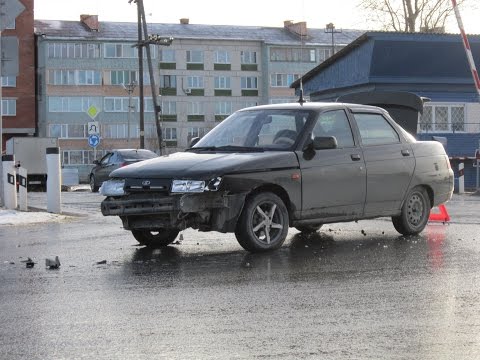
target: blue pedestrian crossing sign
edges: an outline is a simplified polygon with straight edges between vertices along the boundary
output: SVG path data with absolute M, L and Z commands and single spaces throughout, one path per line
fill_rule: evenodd
M 90 135 L 89 135 L 88 139 L 88 143 L 90 147 L 96 148 L 99 145 L 100 141 L 100 137 L 98 135 L 94 134 Z

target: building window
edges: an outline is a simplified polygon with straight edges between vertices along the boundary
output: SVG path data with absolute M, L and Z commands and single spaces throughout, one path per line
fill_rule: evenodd
M 301 75 L 297 74 L 281 74 L 275 73 L 270 75 L 270 86 L 273 87 L 289 87 L 295 80 L 299 79 Z
M 48 104 L 49 112 L 86 112 L 90 106 L 96 106 L 99 110 L 102 108 L 101 103 L 101 98 L 95 97 L 59 97 L 53 96 L 48 98 Z
M 242 77 L 241 80 L 241 88 L 244 89 L 257 89 L 258 87 L 258 81 L 257 77 Z
M 138 83 L 137 73 L 136 71 L 126 70 L 113 70 L 111 71 L 110 72 L 110 79 L 111 85 L 126 85 L 131 83 L 134 82 Z
M 1 104 L 1 112 L 2 116 L 16 116 L 16 99 L 2 99 Z
M 104 111 L 107 112 L 128 112 L 129 106 L 129 98 L 127 97 L 105 97 L 104 100 Z
M 62 165 L 86 165 L 93 164 L 93 160 L 95 160 L 94 155 L 94 150 L 63 150 L 62 153 Z M 97 150 L 96 154 L 99 159 L 105 155 L 105 150 Z
M 176 109 L 176 102 L 172 101 L 162 101 L 161 104 L 162 114 L 169 115 L 175 115 L 177 114 Z
M 254 51 L 241 51 L 241 64 L 257 64 L 257 59 L 256 52 Z
M 166 127 L 168 128 L 163 128 L 163 139 L 167 141 L 176 141 L 177 139 L 177 130 L 176 128 L 172 128 Z
M 48 57 L 51 58 L 100 58 L 100 44 L 86 43 L 49 43 L 47 47 Z
M 203 89 L 204 87 L 204 80 L 202 76 L 187 76 L 187 87 L 193 89 Z
M 49 136 L 57 138 L 74 138 L 72 139 L 86 138 L 88 137 L 87 126 L 86 124 L 49 124 Z
M 297 48 L 286 48 L 272 47 L 270 50 L 270 61 L 275 62 L 316 62 L 315 49 Z
M 187 50 L 186 54 L 187 58 L 187 63 L 190 63 L 203 64 L 203 51 L 197 50 Z
M 319 62 L 322 62 L 329 58 L 331 55 L 331 49 L 323 49 L 323 48 L 318 50 L 319 52 Z
M 124 44 L 108 43 L 104 43 L 104 58 L 138 58 L 138 51 L 136 47 L 132 47 L 132 44 Z
M 464 105 L 454 104 L 449 105 L 443 104 L 436 105 L 425 105 L 424 108 L 423 113 L 420 117 L 419 124 L 419 132 L 448 132 L 465 131 L 465 110 Z
M 203 115 L 204 111 L 203 110 L 203 103 L 201 102 L 189 102 L 189 115 Z
M 4 87 L 16 87 L 16 76 L 5 76 L 1 77 L 1 86 Z
M 215 51 L 214 54 L 214 63 L 221 64 L 230 64 L 230 59 L 229 52 L 227 51 Z
M 175 63 L 175 50 L 169 49 L 161 49 L 159 52 L 160 62 Z
M 245 101 L 247 102 L 242 102 L 237 105 L 239 105 L 239 109 L 247 108 L 249 107 L 253 107 L 258 105 L 258 103 L 254 101 Z
M 231 89 L 231 78 L 226 76 L 216 76 L 214 79 L 214 83 L 215 89 Z
M 101 85 L 101 75 L 100 71 L 88 70 L 49 70 L 48 83 L 51 85 Z
M 219 102 L 215 103 L 215 115 L 230 115 L 232 112 L 232 102 Z
M 128 129 L 127 124 L 106 124 L 102 126 L 102 136 L 103 138 L 116 139 L 123 139 L 127 138 L 128 133 Z
M 176 90 L 176 76 L 174 75 L 161 75 L 160 78 L 160 87 L 163 88 L 175 88 Z
M 101 76 L 99 71 L 87 70 L 78 70 L 78 85 L 100 85 L 101 83 Z

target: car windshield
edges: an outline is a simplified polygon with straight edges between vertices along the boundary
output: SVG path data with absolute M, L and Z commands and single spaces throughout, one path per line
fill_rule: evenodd
M 200 150 L 223 150 L 227 151 L 270 150 L 288 150 L 292 149 L 299 137 L 307 120 L 314 116 L 315 112 L 303 109 L 256 109 L 239 111 L 229 117 L 198 141 L 189 151 Z

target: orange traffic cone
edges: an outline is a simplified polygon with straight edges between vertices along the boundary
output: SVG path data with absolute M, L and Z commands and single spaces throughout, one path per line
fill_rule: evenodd
M 450 217 L 444 204 L 442 204 L 438 206 L 440 213 L 435 213 L 431 212 L 429 217 L 429 221 L 433 221 L 446 222 L 450 221 Z

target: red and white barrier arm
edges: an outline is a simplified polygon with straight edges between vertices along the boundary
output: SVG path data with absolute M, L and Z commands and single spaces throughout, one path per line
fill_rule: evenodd
M 480 79 L 477 71 L 475 65 L 470 46 L 468 39 L 465 32 L 463 24 L 457 4 L 457 0 L 452 0 L 453 7 L 457 21 L 461 34 L 463 41 L 464 46 L 469 63 L 472 74 L 477 92 L 480 96 Z

